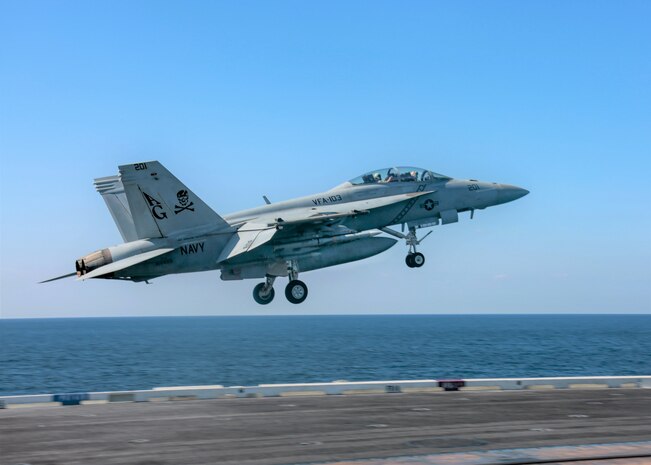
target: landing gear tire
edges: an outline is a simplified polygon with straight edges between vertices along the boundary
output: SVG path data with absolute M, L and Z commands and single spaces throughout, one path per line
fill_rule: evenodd
M 254 287 L 253 292 L 253 297 L 255 301 L 259 304 L 264 305 L 269 304 L 273 300 L 275 295 L 275 291 L 272 287 L 266 295 L 262 295 L 262 291 L 266 283 L 259 283 Z
M 423 254 L 417 252 L 412 255 L 412 257 L 411 261 L 414 267 L 418 268 L 423 266 L 425 262 L 425 258 Z
M 418 268 L 423 266 L 425 262 L 425 258 L 423 254 L 417 252 L 415 253 L 411 253 L 406 256 L 405 261 L 408 267 L 413 268 Z
M 413 254 L 409 253 L 405 258 L 406 265 L 410 268 L 412 268 L 414 267 L 413 258 Z
M 308 293 L 308 289 L 306 285 L 302 281 L 298 280 L 291 280 L 286 287 L 285 292 L 286 297 L 289 302 L 295 304 L 299 304 L 303 302 L 307 297 Z

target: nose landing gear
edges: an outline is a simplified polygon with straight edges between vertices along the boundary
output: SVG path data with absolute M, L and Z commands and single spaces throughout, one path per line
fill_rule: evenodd
M 425 258 L 423 254 L 418 252 L 414 252 L 416 253 L 410 253 L 406 256 L 405 261 L 408 267 L 413 268 L 417 268 L 423 266 L 425 262 Z
M 408 246 L 408 253 L 404 260 L 409 268 L 418 268 L 423 266 L 425 262 L 425 256 L 421 253 L 417 252 L 416 248 L 432 231 L 428 232 L 423 238 L 419 240 L 416 235 L 416 226 L 410 226 L 408 234 L 404 234 L 389 228 L 388 227 L 382 228 L 382 231 L 405 240 L 405 241 Z
M 425 262 L 425 256 L 421 253 L 416 251 L 416 246 L 429 235 L 431 231 L 419 240 L 416 235 L 416 227 L 409 227 L 409 233 L 405 237 L 406 242 L 409 248 L 408 254 L 405 260 L 408 267 L 413 268 L 419 268 L 423 266 Z

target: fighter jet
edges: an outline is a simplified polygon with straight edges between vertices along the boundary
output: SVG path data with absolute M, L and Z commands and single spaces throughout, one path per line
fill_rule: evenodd
M 469 212 L 472 219 L 475 211 L 516 200 L 528 194 L 527 190 L 511 185 L 453 178 L 420 168 L 399 166 L 371 171 L 324 192 L 272 204 L 264 195 L 265 205 L 221 217 L 156 160 L 119 166 L 119 175 L 95 179 L 94 184 L 104 200 L 124 240 L 122 244 L 98 250 L 75 261 L 75 272 L 42 282 L 74 276 L 81 281 L 92 279 L 114 279 L 143 282 L 168 274 L 220 270 L 222 280 L 263 279 L 253 288 L 253 298 L 258 304 L 267 305 L 275 298 L 274 283 L 278 277 L 289 277 L 284 296 L 293 304 L 301 304 L 308 296 L 308 286 L 298 278 L 301 273 L 368 258 L 385 251 L 402 239 L 407 246 L 406 266 L 419 269 L 425 262 L 425 256 L 416 249 L 432 231 L 419 239 L 417 233 L 419 229 L 458 222 L 460 212 Z M 400 231 L 389 227 L 399 225 Z

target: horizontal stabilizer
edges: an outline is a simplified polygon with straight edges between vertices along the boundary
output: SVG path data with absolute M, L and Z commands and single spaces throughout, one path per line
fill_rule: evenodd
M 176 249 L 173 248 L 161 248 L 129 257 L 100 267 L 79 277 L 78 280 L 83 280 L 100 277 L 132 266 L 146 261 L 170 252 Z
M 222 251 L 217 262 L 225 261 L 238 255 L 252 250 L 270 241 L 277 231 L 276 227 L 270 227 L 266 224 L 250 223 L 245 223 L 231 238 Z
M 44 283 L 50 282 L 66 278 L 71 277 L 76 275 L 76 272 L 72 272 L 64 275 L 49 279 L 39 282 L 39 284 Z

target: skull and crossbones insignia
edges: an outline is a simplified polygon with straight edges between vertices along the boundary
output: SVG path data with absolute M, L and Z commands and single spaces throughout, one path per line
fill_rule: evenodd
M 178 205 L 175 205 L 174 213 L 177 214 L 185 210 L 188 210 L 194 212 L 194 208 L 193 207 L 194 203 L 189 201 L 188 190 L 183 189 L 179 191 L 178 190 L 177 195 Z

